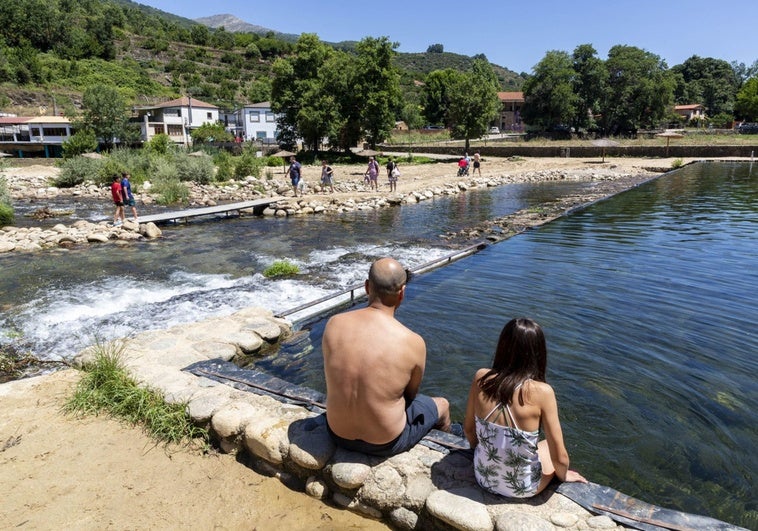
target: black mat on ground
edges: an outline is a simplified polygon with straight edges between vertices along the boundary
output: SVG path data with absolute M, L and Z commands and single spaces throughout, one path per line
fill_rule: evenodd
M 709 517 L 686 513 L 653 505 L 619 492 L 609 487 L 592 483 L 587 484 L 579 483 L 563 483 L 558 486 L 557 491 L 590 511 L 599 514 L 603 514 L 620 523 L 638 529 L 647 531 L 684 530 L 699 530 L 703 529 L 714 530 L 748 531 L 742 528 Z
M 325 395 L 310 388 L 293 384 L 281 379 L 254 369 L 243 369 L 231 362 L 215 359 L 195 363 L 181 369 L 186 372 L 226 384 L 239 390 L 272 397 L 283 403 L 300 405 L 315 413 L 325 413 Z M 460 434 L 443 432 L 438 430 L 432 430 L 420 443 L 446 454 L 451 450 L 468 448 L 468 442 Z
M 243 369 L 231 362 L 216 359 L 199 362 L 187 366 L 182 370 L 192 374 L 208 378 L 228 385 L 240 390 L 273 397 L 283 403 L 300 405 L 313 412 L 320 413 L 325 412 L 325 395 L 307 387 L 296 385 L 254 369 Z

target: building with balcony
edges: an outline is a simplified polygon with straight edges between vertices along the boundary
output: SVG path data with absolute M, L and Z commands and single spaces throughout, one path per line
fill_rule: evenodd
M 142 141 L 148 141 L 158 134 L 166 134 L 177 144 L 187 145 L 191 144 L 191 131 L 205 124 L 214 124 L 219 122 L 219 107 L 209 104 L 195 98 L 185 97 L 180 98 L 155 105 L 135 107 L 134 110 L 140 123 Z

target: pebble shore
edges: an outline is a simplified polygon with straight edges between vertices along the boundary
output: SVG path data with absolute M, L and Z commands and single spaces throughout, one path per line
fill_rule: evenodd
M 304 196 L 294 197 L 289 183 L 280 178 L 257 178 L 251 176 L 238 181 L 205 185 L 188 183 L 190 191 L 189 207 L 201 207 L 277 196 L 286 198 L 273 204 L 263 212 L 264 216 L 280 217 L 323 214 L 337 215 L 362 210 L 369 210 L 415 204 L 439 197 L 459 194 L 471 190 L 516 183 L 558 181 L 580 181 L 597 183 L 591 192 L 554 203 L 538 211 L 524 211 L 459 232 L 439 235 L 442 239 L 467 241 L 484 238 L 495 241 L 519 232 L 525 228 L 549 221 L 578 205 L 588 203 L 634 185 L 657 175 L 654 171 L 637 169 L 632 171 L 610 166 L 606 168 L 556 169 L 459 178 L 417 187 L 398 193 L 372 191 L 359 179 L 340 181 L 335 186 L 335 194 L 307 186 Z M 162 231 L 152 223 L 141 224 L 128 221 L 118 228 L 107 222 L 93 223 L 81 220 L 69 225 L 59 224 L 51 229 L 7 226 L 0 229 L 0 254 L 10 252 L 31 252 L 74 245 L 111 243 L 125 245 L 135 241 L 159 238 Z M 10 172 L 6 177 L 12 198 L 16 200 L 34 200 L 43 206 L 46 199 L 65 197 L 97 199 L 109 205 L 110 190 L 89 182 L 66 190 L 49 186 L 49 176 L 39 175 L 19 176 Z M 149 185 L 145 184 L 135 198 L 138 206 L 155 204 L 157 197 L 151 194 Z

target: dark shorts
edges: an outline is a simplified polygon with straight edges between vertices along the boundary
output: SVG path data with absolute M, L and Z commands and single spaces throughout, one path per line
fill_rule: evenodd
M 476 161 L 474 161 L 473 166 L 474 164 L 474 168 L 479 168 L 480 166 L 480 162 Z
M 114 205 L 117 207 L 123 207 L 124 205 L 125 204 L 121 201 L 114 201 Z
M 300 177 L 295 177 L 297 178 L 291 178 L 291 183 L 293 187 L 297 187 L 299 183 L 300 179 Z
M 359 439 L 355 440 L 349 440 L 338 436 L 331 431 L 327 422 L 327 429 L 334 443 L 341 448 L 357 452 L 384 457 L 395 455 L 409 450 L 419 442 L 434 426 L 438 420 L 438 412 L 436 404 L 432 398 L 419 393 L 406 409 L 406 425 L 402 433 L 394 440 L 384 444 L 374 444 Z
M 130 198 L 130 199 L 125 200 L 123 204 L 126 206 L 135 206 L 135 202 L 134 198 Z

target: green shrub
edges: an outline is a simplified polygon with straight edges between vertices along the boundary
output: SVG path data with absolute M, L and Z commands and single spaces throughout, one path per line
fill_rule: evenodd
M 247 148 L 240 157 L 236 160 L 234 176 L 238 178 L 243 178 L 249 176 L 259 177 L 264 163 L 262 158 L 257 157 L 254 149 Z
M 183 182 L 194 182 L 202 184 L 206 184 L 212 181 L 214 177 L 214 165 L 210 156 L 190 156 L 186 154 L 181 154 L 176 156 L 175 161 L 179 180 Z
M 680 168 L 682 165 L 683 167 L 683 160 L 680 158 L 678 158 L 673 160 L 671 165 L 673 169 Z
M 160 204 L 166 205 L 187 202 L 189 195 L 189 190 L 186 185 L 179 180 L 179 174 L 176 165 L 165 159 L 162 158 L 155 161 L 151 169 L 151 178 L 153 185 L 151 193 L 158 195 L 156 201 Z
M 208 435 L 207 431 L 194 425 L 186 410 L 186 404 L 179 403 L 168 404 L 158 392 L 150 389 L 140 388 L 127 372 L 122 361 L 123 343 L 112 343 L 107 345 L 96 345 L 94 360 L 84 367 L 85 374 L 78 384 L 73 395 L 68 399 L 64 407 L 65 412 L 80 415 L 86 414 L 93 415 L 107 413 L 130 424 L 143 426 L 148 435 L 160 442 L 171 443 L 189 442 L 200 437 L 203 445 L 207 445 Z
M 63 160 L 58 177 L 53 182 L 54 186 L 61 188 L 70 188 L 83 183 L 88 180 L 97 181 L 101 168 L 104 164 L 104 159 L 94 159 L 79 156 Z
M 114 174 L 120 175 L 124 172 L 129 171 L 126 165 L 123 161 L 108 156 L 103 159 L 100 159 L 101 164 L 95 177 L 95 182 L 100 186 L 110 186 Z
M 0 203 L 0 227 L 12 225 L 14 223 L 15 217 L 14 211 L 13 207 L 9 204 L 4 203 Z
M 62 153 L 64 158 L 71 158 L 88 152 L 92 152 L 96 150 L 98 146 L 98 143 L 94 132 L 87 130 L 77 132 L 68 139 L 62 143 Z
M 174 144 L 173 140 L 168 135 L 160 133 L 152 137 L 149 141 L 144 144 L 143 149 L 148 152 L 156 153 L 162 155 L 169 153 Z
M 147 176 L 150 172 L 152 159 L 158 155 L 151 152 L 146 152 L 143 150 L 124 147 L 117 147 L 110 152 L 109 158 L 116 163 L 114 167 L 124 168 L 120 171 L 127 171 L 131 176 L 131 185 L 140 184 L 146 180 Z
M 276 261 L 270 266 L 264 270 L 263 275 L 267 278 L 273 278 L 291 276 L 295 275 L 299 273 L 299 267 L 285 260 Z
M 0 204 L 6 204 L 10 205 L 11 201 L 10 193 L 8 189 L 6 178 L 0 174 Z
M 234 175 L 234 164 L 232 155 L 224 150 L 222 150 L 214 155 L 214 162 L 217 168 L 215 179 L 222 182 L 231 180 Z

